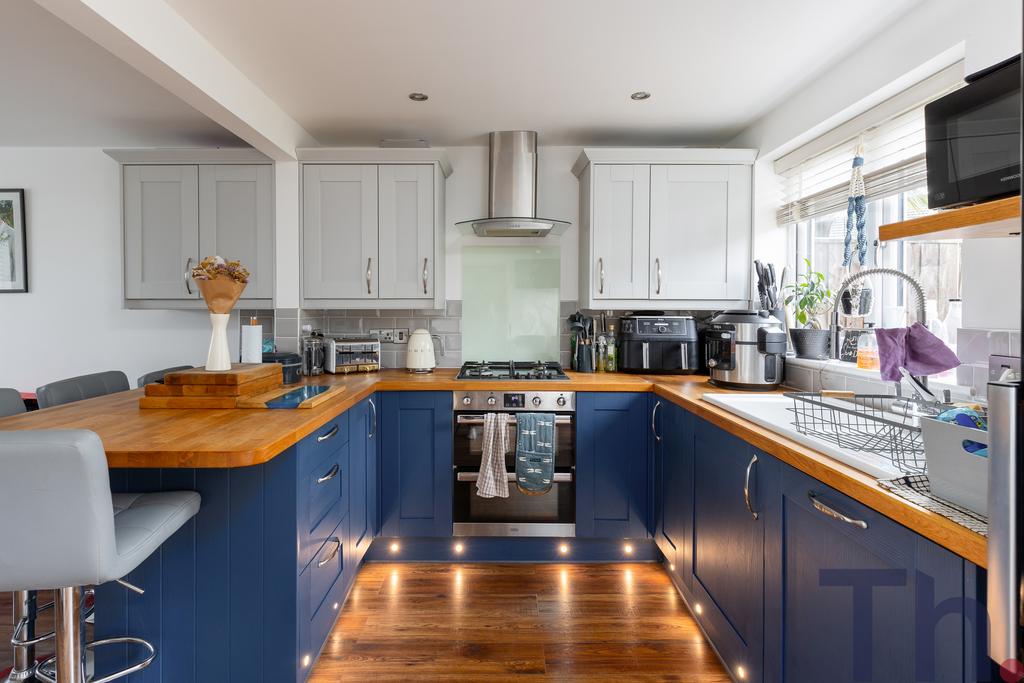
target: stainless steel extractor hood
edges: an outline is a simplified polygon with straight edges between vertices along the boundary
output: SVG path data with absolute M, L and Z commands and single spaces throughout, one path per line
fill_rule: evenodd
M 562 234 L 571 224 L 564 221 L 536 217 L 537 147 L 537 133 L 532 131 L 502 131 L 490 133 L 488 217 L 455 224 L 463 233 L 489 237 L 541 237 L 551 234 Z

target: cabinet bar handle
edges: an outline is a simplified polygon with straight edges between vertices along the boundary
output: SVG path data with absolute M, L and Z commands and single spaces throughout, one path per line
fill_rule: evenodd
M 656 416 L 661 405 L 661 401 L 657 401 L 655 405 L 652 410 L 651 419 L 651 431 L 655 438 L 656 442 L 661 442 L 662 438 L 657 432 L 656 427 Z
M 317 437 L 317 441 L 320 442 L 326 441 L 334 437 L 338 433 L 339 429 L 339 425 L 335 424 L 328 432 L 324 434 Z
M 461 482 L 475 482 L 479 480 L 479 472 L 456 472 L 456 481 Z M 571 483 L 573 480 L 573 474 L 569 472 L 555 472 L 551 481 L 555 483 Z M 517 476 L 515 472 L 506 472 L 506 480 L 510 482 L 517 481 Z
M 328 541 L 334 543 L 335 545 L 333 549 L 328 556 L 323 559 L 318 561 L 317 567 L 320 568 L 328 564 L 338 555 L 341 545 L 339 537 L 333 537 Z
M 604 288 L 604 282 L 605 274 L 603 264 L 603 258 L 598 258 L 599 272 L 599 294 L 603 294 Z
M 660 258 L 655 258 L 656 270 L 656 295 L 660 295 L 662 283 L 662 271 L 660 263 Z
M 186 265 L 184 275 L 184 282 L 186 290 L 189 295 L 193 295 L 193 291 L 191 287 L 189 282 L 191 278 L 192 262 L 192 257 L 188 257 L 186 261 Z
M 428 293 L 428 258 L 424 258 L 423 265 L 422 277 L 423 287 L 423 293 L 426 294 Z
M 316 481 L 317 484 L 321 484 L 334 479 L 338 475 L 339 471 L 339 466 L 336 462 L 329 471 L 324 475 L 318 478 Z
M 368 434 L 368 438 L 373 438 L 376 436 L 377 428 L 377 411 L 375 403 L 371 397 L 368 401 L 372 411 L 372 415 L 371 430 Z
M 372 275 L 372 269 L 371 267 L 372 257 L 368 257 L 367 262 L 366 279 L 367 289 L 367 293 L 370 294 L 372 293 L 371 289 Z
M 752 515 L 753 519 L 757 520 L 759 517 L 759 513 L 752 508 L 750 497 L 750 479 L 752 470 L 754 466 L 758 461 L 758 458 L 755 454 L 751 459 L 746 469 L 744 486 L 743 490 L 744 500 L 746 506 L 748 510 Z
M 814 508 L 827 516 L 837 520 L 860 528 L 866 530 L 868 526 L 867 522 L 849 517 L 820 501 L 813 492 L 809 492 L 808 497 Z

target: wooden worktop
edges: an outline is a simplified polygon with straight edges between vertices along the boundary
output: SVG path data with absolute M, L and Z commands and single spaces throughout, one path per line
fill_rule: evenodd
M 220 468 L 249 466 L 266 462 L 375 391 L 402 391 L 539 390 L 647 392 L 651 391 L 747 441 L 767 453 L 889 517 L 980 566 L 985 567 L 986 553 L 985 539 L 943 517 L 912 504 L 879 487 L 872 477 L 700 399 L 705 393 L 726 391 L 709 385 L 707 376 L 644 376 L 613 373 L 584 374 L 569 373 L 569 381 L 512 381 L 508 382 L 455 380 L 455 369 L 439 369 L 428 375 L 414 375 L 398 369 L 358 375 L 325 375 L 309 379 L 310 383 L 340 386 L 331 400 L 308 410 L 223 409 L 139 409 L 140 389 L 1 419 L 0 430 L 81 428 L 96 431 L 104 443 L 109 465 L 114 468 Z

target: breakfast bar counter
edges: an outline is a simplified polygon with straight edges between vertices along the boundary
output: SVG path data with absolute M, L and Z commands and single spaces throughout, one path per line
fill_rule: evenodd
M 0 420 L 0 430 L 82 428 L 97 432 L 104 443 L 110 468 L 239 468 L 268 462 L 375 392 L 403 391 L 538 390 L 537 381 L 457 380 L 455 369 L 438 369 L 432 374 L 411 374 L 403 370 L 386 370 L 371 374 L 318 376 L 307 382 L 341 387 L 331 399 L 314 408 L 290 410 L 244 409 L 139 409 L 140 390 L 120 393 Z M 986 542 L 982 536 L 907 501 L 880 487 L 872 477 L 814 450 L 701 400 L 704 393 L 729 391 L 709 385 L 705 376 L 646 376 L 615 373 L 582 374 L 569 371 L 569 380 L 543 381 L 543 390 L 586 392 L 652 392 L 743 439 L 754 446 L 898 522 L 983 568 L 986 562 Z

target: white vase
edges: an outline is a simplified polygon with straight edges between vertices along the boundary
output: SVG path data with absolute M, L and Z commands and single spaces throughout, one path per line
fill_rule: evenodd
M 227 326 L 231 314 L 210 313 L 212 333 L 205 370 L 210 371 L 221 371 L 230 370 L 232 365 L 227 335 Z

